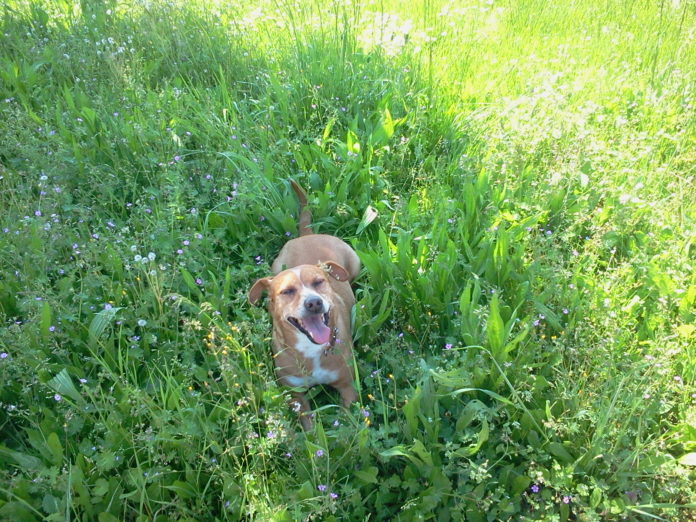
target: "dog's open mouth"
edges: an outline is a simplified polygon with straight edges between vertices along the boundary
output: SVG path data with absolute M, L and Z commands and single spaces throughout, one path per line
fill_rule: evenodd
M 323 314 L 314 314 L 300 319 L 293 317 L 288 317 L 288 321 L 301 332 L 308 337 L 311 342 L 321 345 L 328 343 L 330 339 L 331 331 L 328 326 L 329 316 L 328 312 Z

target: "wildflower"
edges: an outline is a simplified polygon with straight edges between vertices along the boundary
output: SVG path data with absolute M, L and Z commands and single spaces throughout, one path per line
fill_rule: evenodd
M 267 434 L 267 438 L 270 439 L 272 439 L 276 437 L 275 432 L 271 431 L 270 430 Z
M 6 359 L 9 355 L 9 354 L 5 352 L 1 352 L 0 355 L 0 359 Z
M 143 319 L 139 319 L 137 322 L 138 326 L 142 327 L 146 326 L 147 322 L 147 321 Z
M 34 212 L 35 216 L 39 217 L 43 215 L 42 214 L 40 210 L 37 210 Z
M 179 255 L 183 254 L 185 252 L 181 249 L 177 249 L 176 253 Z
M 565 495 L 564 497 L 563 495 L 562 502 L 565 504 L 569 504 L 571 500 L 571 497 L 567 495 Z
M 56 327 L 52 325 L 47 329 L 51 332 L 54 332 L 56 329 Z
M 196 233 L 195 236 L 195 238 L 200 240 L 201 239 L 203 238 L 203 235 L 199 233 Z
M 114 307 L 109 303 L 106 303 L 104 306 L 104 310 L 110 310 Z
M 327 486 L 322 484 L 321 484 L 317 486 L 317 489 L 322 492 L 324 492 L 327 488 Z
M 324 455 L 324 451 L 320 449 L 315 452 L 315 456 L 318 458 L 320 458 Z
M 55 401 L 59 402 L 60 401 L 62 400 L 62 396 L 60 394 L 56 393 L 53 397 Z
M 540 491 L 540 487 L 536 484 L 533 484 L 530 489 L 534 493 L 538 493 Z
M 79 381 L 81 384 L 84 384 L 88 382 L 87 379 L 83 378 L 80 378 Z
M 287 458 L 292 458 L 292 454 L 291 452 L 287 452 L 283 455 Z
M 361 413 L 365 418 L 368 418 L 370 416 L 370 412 L 367 410 L 362 408 Z
M 196 284 L 200 286 L 201 285 L 203 284 L 203 280 L 200 278 L 196 278 L 195 283 L 196 281 Z
M 569 312 L 570 311 L 566 308 L 563 308 L 562 312 L 567 315 Z
M 156 258 L 156 254 L 153 252 L 149 252 L 147 256 L 150 261 L 154 261 Z
M 451 343 L 447 343 L 446 345 L 445 343 L 445 350 L 451 350 L 453 346 Z
M 142 260 L 142 256 L 138 254 L 134 256 L 134 261 L 136 262 L 140 262 Z
M 338 498 L 338 494 L 337 494 L 333 492 L 331 492 L 330 495 L 329 495 L 332 500 L 336 500 Z

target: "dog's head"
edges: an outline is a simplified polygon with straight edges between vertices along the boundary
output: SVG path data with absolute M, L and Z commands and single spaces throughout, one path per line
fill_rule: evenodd
M 283 271 L 274 276 L 260 279 L 253 284 L 247 297 L 251 304 L 256 304 L 266 291 L 269 295 L 269 311 L 275 324 L 284 330 L 288 329 L 294 333 L 296 338 L 304 336 L 312 343 L 322 345 L 331 341 L 331 316 L 335 298 L 335 294 L 329 277 L 339 281 L 348 281 L 349 277 L 347 270 L 337 263 L 329 261 L 320 265 L 300 265 Z

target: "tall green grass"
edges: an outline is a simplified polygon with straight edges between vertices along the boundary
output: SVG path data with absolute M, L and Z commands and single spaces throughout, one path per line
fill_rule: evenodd
M 694 90 L 696 12 L 690 2 L 461 2 L 218 2 L 47 2 L 35 0 L 4 3 L 0 35 L 0 380 L 0 518 L 23 520 L 391 519 L 514 520 L 686 519 L 694 507 L 694 245 Z M 284 180 L 291 176 L 307 187 L 317 230 L 342 236 L 356 247 L 365 266 L 356 286 L 356 360 L 360 403 L 343 412 L 331 390 L 309 390 L 317 415 L 316 430 L 303 434 L 273 373 L 268 314 L 247 304 L 245 293 L 296 229 L 296 203 Z

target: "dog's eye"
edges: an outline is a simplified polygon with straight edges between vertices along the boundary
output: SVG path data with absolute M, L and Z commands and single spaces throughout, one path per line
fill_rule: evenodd
M 283 295 L 292 295 L 296 292 L 295 288 L 291 287 L 283 289 L 280 293 Z
M 324 280 L 316 280 L 312 283 L 312 287 L 317 288 L 321 286 L 324 282 Z

